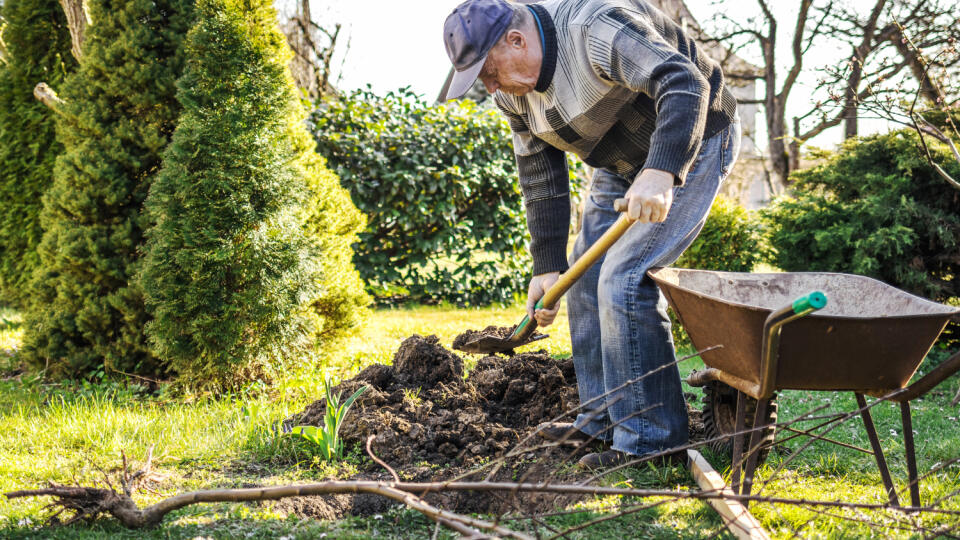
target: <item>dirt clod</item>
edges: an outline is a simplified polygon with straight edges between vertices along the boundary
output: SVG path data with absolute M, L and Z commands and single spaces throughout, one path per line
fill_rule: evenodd
M 489 326 L 480 331 L 472 330 L 467 330 L 453 339 L 452 348 L 456 350 L 463 350 L 464 345 L 478 340 L 485 337 L 492 337 L 498 339 L 505 339 L 510 337 L 516 328 L 516 325 L 507 327 Z M 533 341 L 542 336 L 542 333 L 534 331 L 529 340 Z

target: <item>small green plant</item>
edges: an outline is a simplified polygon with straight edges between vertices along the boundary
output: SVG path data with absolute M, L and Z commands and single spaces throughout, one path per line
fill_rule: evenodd
M 405 400 L 409 400 L 414 406 L 420 406 L 422 403 L 422 397 L 420 396 L 421 388 L 419 387 L 415 389 L 407 389 L 403 390 L 404 398 Z
M 332 385 L 328 381 L 325 385 L 326 409 L 323 427 L 309 426 L 295 426 L 290 434 L 296 435 L 312 443 L 319 451 L 320 458 L 325 461 L 340 460 L 343 456 L 343 443 L 339 436 L 339 430 L 346 415 L 350 408 L 356 400 L 368 387 L 362 386 L 343 403 L 339 403 L 343 393 L 332 394 Z

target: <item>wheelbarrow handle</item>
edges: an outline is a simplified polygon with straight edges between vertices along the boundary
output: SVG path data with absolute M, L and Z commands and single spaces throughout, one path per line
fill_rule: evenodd
M 774 393 L 778 370 L 780 333 L 783 326 L 788 323 L 825 307 L 827 303 L 827 296 L 822 291 L 814 291 L 798 298 L 789 304 L 771 313 L 765 321 L 762 339 L 760 372 L 759 399 L 769 398 Z

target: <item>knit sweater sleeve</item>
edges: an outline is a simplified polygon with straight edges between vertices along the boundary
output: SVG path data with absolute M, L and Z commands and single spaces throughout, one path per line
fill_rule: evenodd
M 588 54 L 594 71 L 602 78 L 648 96 L 654 100 L 657 116 L 656 125 L 651 136 L 649 152 L 643 168 L 659 169 L 673 174 L 677 185 L 682 185 L 697 155 L 704 133 L 708 109 L 710 87 L 708 82 L 692 61 L 664 40 L 647 17 L 641 13 L 619 8 L 614 8 L 601 13 L 585 28 Z
M 508 120 L 513 136 L 514 152 L 518 168 L 519 180 L 524 199 L 528 228 L 531 236 L 530 250 L 533 261 L 533 276 L 550 272 L 564 272 L 568 267 L 566 252 L 570 219 L 569 173 L 565 153 L 534 136 L 522 117 L 503 96 L 496 93 L 495 102 Z

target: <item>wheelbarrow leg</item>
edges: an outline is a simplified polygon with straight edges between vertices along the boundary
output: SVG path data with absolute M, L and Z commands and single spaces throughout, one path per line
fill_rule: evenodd
M 910 406 L 908 401 L 904 401 L 900 403 L 902 424 L 904 439 L 907 462 L 909 481 L 909 488 L 912 506 L 915 508 L 920 508 L 920 498 L 918 472 L 916 462 L 915 449 Z
M 880 444 L 874 424 L 863 394 L 855 392 L 855 396 L 866 431 L 887 493 L 892 506 L 899 507 L 900 505 L 882 449 Z
M 760 446 L 764 438 L 764 434 L 767 423 L 767 412 L 772 400 L 770 399 L 762 399 L 758 401 L 751 433 L 747 450 L 748 454 L 746 466 L 744 472 L 744 480 L 741 495 L 750 495 L 752 487 L 753 477 L 758 464 L 759 456 L 761 452 Z M 745 507 L 748 506 L 749 501 L 743 499 L 742 503 Z
M 732 470 L 731 487 L 734 493 L 739 493 L 741 473 L 741 469 L 743 462 L 743 447 L 745 423 L 746 395 L 742 392 L 737 390 L 736 418 L 735 423 L 732 454 Z

